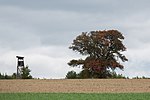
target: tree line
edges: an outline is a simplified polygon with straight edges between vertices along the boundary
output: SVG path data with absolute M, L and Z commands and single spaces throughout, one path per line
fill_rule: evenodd
M 91 75 L 93 74 L 87 70 L 82 70 L 81 72 L 77 73 L 76 72 L 72 70 L 73 71 L 69 71 L 66 76 L 66 79 L 87 79 L 91 78 L 89 79 L 96 78 L 96 79 L 100 77 L 97 77 L 100 75 L 98 74 L 95 76 Z M 105 73 L 106 76 L 105 79 L 129 79 L 129 77 L 126 77 L 121 74 L 118 74 L 115 72 L 108 71 L 106 75 Z
M 21 79 L 32 79 L 32 77 L 30 73 L 31 71 L 29 68 L 29 66 L 24 66 L 26 67 L 21 68 Z M 14 73 L 11 75 L 7 75 L 7 73 L 4 74 L 0 73 L 0 79 L 17 79 L 17 75 L 18 74 Z

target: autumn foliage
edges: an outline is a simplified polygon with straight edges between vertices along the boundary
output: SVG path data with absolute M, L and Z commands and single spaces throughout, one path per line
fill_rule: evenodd
M 99 74 L 99 75 L 103 73 L 104 74 L 108 72 L 108 69 L 110 69 L 114 71 L 116 68 L 123 69 L 124 69 L 124 66 L 118 61 L 126 62 L 124 61 L 128 61 L 128 60 L 121 52 L 125 51 L 126 49 L 122 42 L 124 38 L 124 36 L 119 31 L 115 30 L 106 30 L 102 31 L 98 31 L 84 32 L 83 31 L 81 35 L 77 36 L 75 40 L 73 40 L 72 46 L 68 47 L 74 51 L 78 52 L 82 55 L 84 55 L 87 57 L 84 59 L 74 60 L 74 59 L 72 60 L 68 63 L 69 65 L 74 67 L 77 66 L 82 66 L 83 70 L 87 70 L 90 72 L 94 73 Z M 100 77 L 102 76 L 97 76 Z

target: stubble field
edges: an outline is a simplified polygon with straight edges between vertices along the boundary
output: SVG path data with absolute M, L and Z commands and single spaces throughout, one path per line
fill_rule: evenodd
M 147 93 L 145 92 L 149 93 L 150 91 L 150 79 L 74 79 L 76 80 L 68 79 L 52 79 L 48 80 L 0 80 L 0 93 L 39 93 Z

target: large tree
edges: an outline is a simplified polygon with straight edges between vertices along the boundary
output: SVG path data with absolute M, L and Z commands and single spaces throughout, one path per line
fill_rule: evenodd
M 68 64 L 73 67 L 78 66 L 82 66 L 83 70 L 88 70 L 91 74 L 92 72 L 92 78 L 94 75 L 98 75 L 95 77 L 100 78 L 104 78 L 108 76 L 109 75 L 108 73 L 111 68 L 113 71 L 117 68 L 122 69 L 122 71 L 124 67 L 120 62 L 120 61 L 124 62 L 129 60 L 120 52 L 122 52 L 126 50 L 126 48 L 123 44 L 122 41 L 124 38 L 124 36 L 119 31 L 115 30 L 106 30 L 102 31 L 96 31 L 86 32 L 82 32 L 82 34 L 76 37 L 72 44 L 69 48 L 87 57 L 85 59 L 73 60 L 75 59 L 71 60 Z

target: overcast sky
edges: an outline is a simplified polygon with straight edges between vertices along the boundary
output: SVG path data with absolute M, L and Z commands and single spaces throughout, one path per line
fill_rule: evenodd
M 25 57 L 25 64 L 32 70 L 31 73 L 33 77 L 48 78 L 64 78 L 67 72 L 71 70 L 79 71 L 79 68 L 72 68 L 67 65 L 70 59 L 80 58 L 81 56 L 68 49 L 71 44 L 73 40 L 77 36 L 83 32 L 97 30 L 103 30 L 116 29 L 120 31 L 125 37 L 124 43 L 128 49 L 125 53 L 129 61 L 122 64 L 125 66 L 124 71 L 117 70 L 117 72 L 126 76 L 132 77 L 139 76 L 145 76 L 150 77 L 150 18 L 150 0 L 0 0 L 0 72 L 10 74 L 16 72 L 16 55 L 20 55 Z

